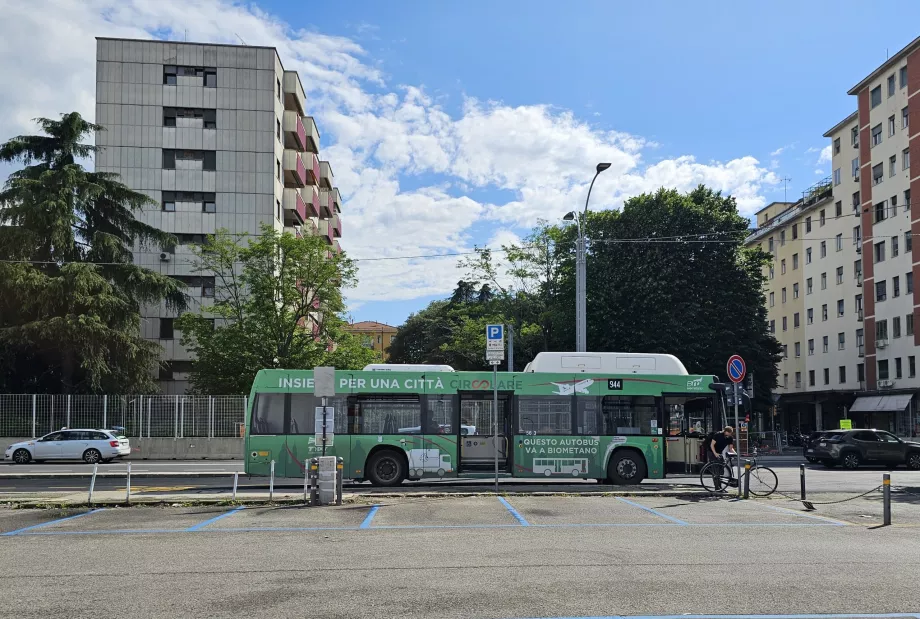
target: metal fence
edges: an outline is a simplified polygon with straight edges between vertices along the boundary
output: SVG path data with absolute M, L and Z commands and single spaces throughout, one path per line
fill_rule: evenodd
M 247 402 L 247 396 L 125 395 L 28 395 L 0 394 L 0 437 L 37 437 L 62 428 L 111 428 L 115 426 L 123 427 L 128 437 L 210 437 L 241 437 Z

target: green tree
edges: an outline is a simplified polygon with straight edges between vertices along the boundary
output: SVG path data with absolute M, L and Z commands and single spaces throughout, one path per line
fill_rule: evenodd
M 264 368 L 310 369 L 316 366 L 331 365 L 341 369 L 358 369 L 379 359 L 378 355 L 344 330 L 342 288 L 353 286 L 356 280 L 356 269 L 353 262 L 343 254 L 330 253 L 327 244 L 318 236 L 296 237 L 289 233 L 279 233 L 270 226 L 263 226 L 260 235 L 253 239 L 220 231 L 195 250 L 197 274 L 215 277 L 215 304 L 182 315 L 177 321 L 182 344 L 195 354 L 190 380 L 195 394 L 234 394 L 247 393 L 257 372 Z
M 10 175 L 0 195 L 0 313 L 0 390 L 11 392 L 80 393 L 107 392 L 147 392 L 155 389 L 154 374 L 161 348 L 140 336 L 140 305 L 165 302 L 170 309 L 181 310 L 187 306 L 181 283 L 132 263 L 132 248 L 160 247 L 175 243 L 175 238 L 136 219 L 134 215 L 152 200 L 124 186 L 115 174 L 86 171 L 79 161 L 92 155 L 97 148 L 82 141 L 89 133 L 104 130 L 74 113 L 62 115 L 60 120 L 41 118 L 36 121 L 45 134 L 16 136 L 0 146 L 0 161 L 22 163 L 24 167 Z

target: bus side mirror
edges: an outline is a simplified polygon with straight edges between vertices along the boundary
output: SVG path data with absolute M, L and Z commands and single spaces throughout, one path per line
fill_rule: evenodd
M 727 390 L 727 384 L 723 383 L 709 383 L 709 389 L 721 393 L 725 393 Z

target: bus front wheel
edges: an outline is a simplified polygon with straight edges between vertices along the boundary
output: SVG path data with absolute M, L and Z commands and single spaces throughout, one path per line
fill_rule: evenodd
M 368 478 L 373 485 L 387 487 L 400 485 L 406 477 L 406 465 L 405 458 L 400 454 L 391 450 L 381 450 L 372 455 L 366 469 Z
M 643 456 L 638 452 L 631 450 L 620 450 L 613 454 L 608 465 L 608 479 L 612 484 L 619 485 L 636 485 L 640 484 L 647 474 L 647 468 Z

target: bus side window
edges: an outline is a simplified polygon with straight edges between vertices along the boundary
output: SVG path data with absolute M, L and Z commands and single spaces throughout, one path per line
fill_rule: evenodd
M 257 393 L 253 407 L 251 435 L 279 435 L 284 434 L 284 414 L 285 394 L 279 393 Z

